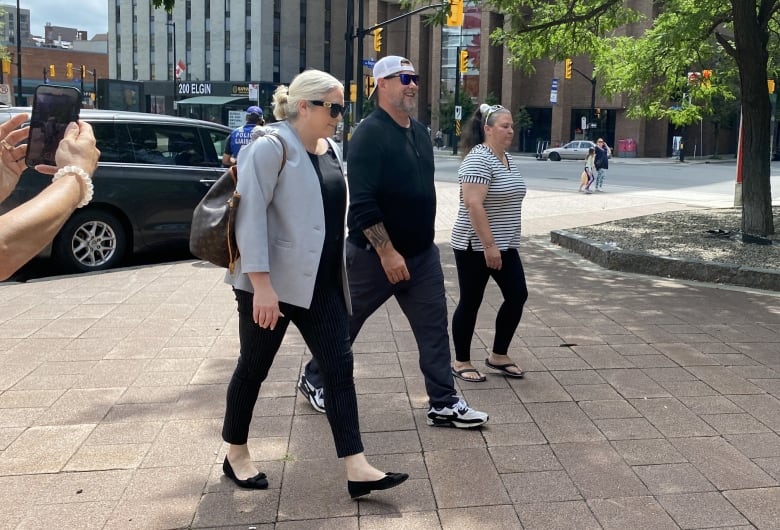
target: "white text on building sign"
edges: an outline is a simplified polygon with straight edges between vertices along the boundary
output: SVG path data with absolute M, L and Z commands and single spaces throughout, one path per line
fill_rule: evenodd
M 179 88 L 178 95 L 211 95 L 212 91 L 212 87 L 210 83 L 180 83 Z

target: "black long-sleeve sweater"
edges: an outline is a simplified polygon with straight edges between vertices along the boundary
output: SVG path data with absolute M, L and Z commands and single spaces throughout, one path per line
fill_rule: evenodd
M 350 198 L 348 217 L 349 241 L 361 247 L 369 245 L 362 231 L 382 221 L 395 249 L 406 258 L 420 254 L 433 244 L 435 230 L 436 198 L 434 182 L 434 162 L 432 144 L 425 126 L 413 119 L 409 128 L 400 127 L 382 108 L 377 108 L 356 129 L 350 142 L 348 156 L 348 183 Z

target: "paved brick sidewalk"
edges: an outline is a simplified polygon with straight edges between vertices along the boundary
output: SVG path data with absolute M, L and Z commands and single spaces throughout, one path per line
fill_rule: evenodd
M 239 491 L 220 474 L 224 448 L 220 435 L 226 385 L 237 355 L 235 304 L 219 270 L 195 261 L 0 286 L 0 528 L 334 528 L 483 528 L 780 528 L 780 297 L 771 295 L 604 271 L 536 241 L 523 250 L 531 298 L 510 354 L 529 372 L 525 381 L 509 380 L 489 372 L 487 383 L 458 383 L 469 403 L 491 414 L 489 425 L 475 432 L 425 426 L 425 396 L 413 336 L 396 303 L 389 303 L 367 323 L 355 346 L 361 424 L 368 454 L 379 467 L 411 473 L 406 485 L 351 502 L 324 416 L 314 412 L 294 389 L 301 365 L 308 357 L 299 335 L 290 333 L 256 406 L 250 444 L 272 486 L 266 491 Z M 473 358 L 480 362 L 489 343 L 500 293 L 491 284 L 478 324 Z M 451 252 L 441 245 L 451 309 L 458 295 Z

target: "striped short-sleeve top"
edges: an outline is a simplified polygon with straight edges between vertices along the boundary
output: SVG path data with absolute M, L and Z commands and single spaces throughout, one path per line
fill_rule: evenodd
M 506 250 L 510 248 L 519 248 L 520 244 L 522 202 L 526 194 L 526 185 L 511 156 L 507 153 L 508 167 L 504 165 L 488 147 L 483 144 L 478 144 L 470 151 L 461 164 L 458 173 L 459 184 L 470 183 L 483 184 L 489 187 L 483 203 L 488 219 L 493 237 L 499 250 Z M 483 251 L 483 246 L 473 227 L 463 200 L 463 193 L 461 189 L 458 213 L 451 235 L 451 246 L 459 250 L 467 250 L 470 242 L 472 250 Z

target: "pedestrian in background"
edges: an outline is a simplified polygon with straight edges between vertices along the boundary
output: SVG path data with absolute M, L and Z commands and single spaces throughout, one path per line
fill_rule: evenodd
M 353 135 L 348 156 L 350 201 L 348 217 L 347 262 L 353 314 L 350 320 L 350 339 L 354 340 L 366 320 L 393 295 L 408 319 L 419 349 L 419 361 L 429 400 L 427 423 L 434 426 L 477 427 L 488 421 L 488 414 L 472 409 L 457 393 L 451 371 L 445 286 L 438 247 L 434 244 L 436 205 L 433 147 L 425 126 L 410 116 L 416 102 L 419 78 L 410 60 L 399 56 L 385 56 L 373 68 L 375 87 L 371 97 L 376 99 L 377 107 L 361 124 Z M 315 398 L 320 387 L 318 363 L 316 359 L 307 365 L 298 387 L 316 408 L 320 406 Z
M 591 188 L 595 178 L 595 148 L 590 147 L 585 162 L 583 173 L 582 173 L 580 186 L 578 191 L 583 193 L 583 187 L 585 193 L 590 194 L 592 193 Z
M 492 349 L 484 362 L 487 367 L 513 378 L 521 378 L 525 374 L 508 355 L 510 343 L 519 324 L 528 295 L 523 266 L 519 256 L 522 202 L 526 194 L 526 186 L 517 166 L 507 151 L 512 142 L 514 131 L 511 111 L 501 106 L 481 104 L 466 124 L 460 144 L 463 153 L 467 153 L 458 170 L 458 178 L 461 189 L 458 213 L 452 232 L 451 239 L 457 269 L 460 297 L 453 315 L 452 332 L 456 355 L 452 370 L 454 375 L 466 381 L 482 382 L 486 379 L 471 363 L 471 345 L 479 310 L 488 280 L 492 277 L 499 287 L 504 299 L 497 312 Z
M 603 186 L 609 164 L 609 158 L 611 153 L 611 149 L 602 138 L 598 138 L 595 149 L 595 167 L 597 172 L 595 185 L 596 183 L 595 191 L 603 192 Z
M 235 128 L 228 137 L 226 142 L 222 160 L 224 166 L 229 167 L 236 164 L 237 157 L 239 152 L 243 146 L 248 145 L 251 141 L 251 134 L 255 127 L 264 125 L 263 112 L 261 108 L 257 106 L 250 106 L 246 112 L 246 122 L 243 126 Z
M 258 471 L 251 458 L 247 443 L 254 405 L 291 321 L 295 324 L 321 367 L 326 392 L 327 414 L 338 457 L 344 459 L 350 497 L 355 498 L 376 490 L 392 488 L 409 478 L 404 473 L 382 473 L 367 462 L 361 440 L 348 324 L 349 296 L 345 280 L 343 255 L 346 190 L 339 149 L 331 139 L 344 111 L 343 85 L 328 73 L 308 69 L 294 78 L 289 87 L 280 84 L 273 96 L 274 116 L 281 121 L 270 126 L 283 141 L 287 151 L 274 135 L 261 136 L 249 145 L 238 160 L 238 191 L 242 197 L 236 220 L 236 236 L 240 254 L 234 274 L 228 273 L 226 280 L 233 285 L 238 311 L 240 357 L 228 387 L 222 437 L 229 444 L 222 471 L 241 488 L 267 489 L 266 474 Z

